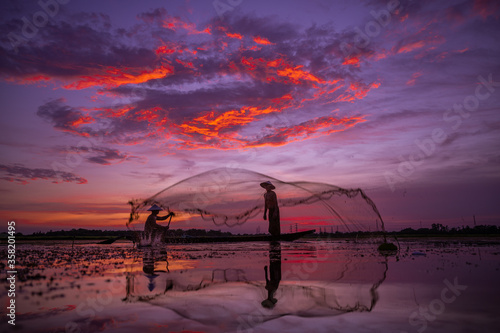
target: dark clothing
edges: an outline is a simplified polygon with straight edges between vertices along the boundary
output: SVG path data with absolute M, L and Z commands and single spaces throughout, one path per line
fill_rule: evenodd
M 280 236 L 280 215 L 279 210 L 276 193 L 272 191 L 264 193 L 265 206 L 268 210 L 269 232 L 272 236 Z
M 279 208 L 278 207 L 269 209 L 269 217 L 268 215 L 269 223 L 269 233 L 273 236 L 280 236 L 280 219 Z
M 165 217 L 158 217 L 152 214 L 150 214 L 147 219 L 145 225 L 144 230 L 144 234 L 146 238 L 148 238 L 152 239 L 156 238 L 158 234 L 161 234 L 163 237 L 169 228 L 157 224 L 155 220 L 164 220 L 167 218 Z

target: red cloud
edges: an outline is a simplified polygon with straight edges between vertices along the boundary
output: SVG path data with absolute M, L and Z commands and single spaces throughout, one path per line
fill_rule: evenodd
M 226 130 L 224 135 L 223 131 L 232 127 L 245 125 L 255 120 L 258 116 L 278 111 L 279 110 L 271 107 L 263 109 L 255 107 L 244 107 L 239 110 L 233 110 L 227 111 L 218 116 L 215 116 L 214 112 L 210 112 L 191 121 L 183 123 L 178 127 L 185 133 L 197 133 L 205 136 L 216 137 L 228 135 Z
M 86 124 L 94 122 L 94 120 L 92 117 L 88 116 L 82 116 L 82 117 L 68 124 L 73 127 L 77 127 L 83 124 Z
M 422 72 L 417 72 L 412 75 L 411 79 L 406 82 L 406 85 L 411 86 L 415 85 L 417 78 L 420 78 L 418 77 L 422 76 Z
M 253 148 L 267 146 L 281 146 L 292 142 L 304 140 L 345 130 L 361 122 L 366 120 L 361 117 L 350 117 L 338 118 L 330 116 L 321 117 L 310 120 L 294 126 L 286 127 L 272 128 L 271 132 L 260 138 L 255 140 L 245 137 L 238 136 L 234 133 L 224 134 L 221 135 L 222 124 L 228 118 L 227 114 L 222 117 L 214 117 L 212 113 L 203 119 L 205 120 L 209 118 L 211 123 L 209 127 L 199 127 L 188 124 L 183 124 L 182 128 L 187 137 L 179 144 L 181 148 L 188 149 L 208 149 L 212 148 L 225 149 Z M 233 125 L 251 122 L 251 116 L 241 117 L 238 114 L 237 121 L 229 121 Z M 203 140 L 195 140 L 193 136 L 187 134 L 195 132 L 207 137 Z M 259 111 L 269 112 L 270 109 Z
M 161 45 L 163 46 L 159 46 L 155 51 L 155 52 L 157 55 L 164 54 L 172 54 L 176 52 L 176 50 L 175 49 L 171 49 L 166 46 L 167 45 Z
M 144 70 L 139 68 L 131 69 L 124 69 L 109 67 L 104 70 L 98 70 L 94 75 L 86 75 L 79 78 L 74 83 L 63 86 L 65 88 L 79 90 L 91 87 L 98 86 L 108 88 L 112 88 L 127 84 L 134 84 L 143 83 L 155 79 L 163 78 L 173 73 L 174 71 L 173 67 L 169 65 L 163 65 L 153 70 Z
M 300 65 L 298 66 L 294 66 L 287 62 L 285 59 L 279 58 L 271 60 L 266 60 L 262 58 L 242 57 L 241 62 L 247 70 L 252 71 L 259 69 L 259 74 L 254 74 L 257 78 L 264 79 L 269 82 L 276 81 L 276 82 L 291 83 L 297 85 L 305 82 L 322 84 L 326 82 L 322 79 L 307 71 L 302 69 L 304 66 Z M 233 63 L 230 68 L 238 70 L 235 64 Z
M 110 117 L 117 118 L 121 117 L 125 115 L 131 110 L 133 109 L 133 106 L 127 106 L 129 105 L 121 107 L 113 108 L 96 108 L 93 110 L 99 110 L 104 117 Z
M 306 52 L 299 57 L 293 48 L 277 53 L 271 41 L 252 32 L 230 32 L 225 28 L 215 26 L 216 38 L 200 38 L 199 34 L 211 34 L 211 28 L 199 29 L 196 25 L 174 17 L 167 17 L 165 12 L 151 13 L 154 22 L 165 28 L 151 41 L 146 41 L 123 61 L 121 54 L 107 58 L 92 57 L 96 62 L 75 65 L 74 57 L 57 64 L 56 69 L 49 72 L 65 76 L 65 89 L 103 88 L 108 97 L 129 98 L 134 100 L 134 104 L 124 105 L 122 101 L 112 101 L 107 108 L 95 108 L 96 114 L 87 114 L 81 109 L 55 105 L 53 109 L 45 108 L 38 114 L 50 121 L 56 129 L 82 136 L 97 135 L 100 122 L 104 117 L 113 124 L 106 130 L 110 140 L 126 144 L 140 140 L 156 139 L 175 147 L 192 149 L 218 147 L 222 149 L 279 145 L 344 130 L 364 120 L 359 118 L 318 117 L 297 125 L 273 127 L 263 122 L 275 115 L 282 116 L 285 109 L 293 111 L 310 107 L 317 116 L 328 103 L 351 102 L 364 98 L 371 89 L 378 87 L 378 83 L 366 84 L 357 80 L 355 74 L 347 76 L 344 72 L 351 69 L 334 70 L 340 64 L 358 67 L 363 56 L 369 57 L 372 53 L 341 58 L 333 57 L 319 61 L 321 54 L 308 57 Z M 25 82 L 43 82 L 62 78 L 32 71 Z M 433 40 L 424 41 L 403 44 L 395 52 L 403 53 L 420 48 Z M 143 85 L 137 89 L 143 93 L 140 97 L 128 84 Z M 144 84 L 151 80 L 159 80 L 153 84 Z M 150 50 L 142 48 L 150 42 Z M 290 34 L 291 38 L 297 38 L 296 34 Z M 262 132 L 255 134 L 259 127 Z M 174 32 L 182 32 L 174 37 Z M 159 38 L 161 45 L 156 44 Z
M 185 52 L 186 53 L 190 53 L 194 55 L 196 55 L 198 51 L 196 50 L 192 50 L 179 44 L 171 42 L 167 42 L 160 46 L 155 49 L 155 53 L 158 55 L 168 55 L 176 53 L 180 53 L 181 54 Z M 199 51 L 204 49 L 198 47 Z
M 186 62 L 179 59 L 176 59 L 176 63 L 177 62 L 187 68 L 195 69 L 193 63 L 191 62 Z
M 185 30 L 190 34 L 211 34 L 211 31 L 210 27 L 208 27 L 202 30 L 197 30 L 195 24 L 186 22 L 177 17 L 169 17 L 163 20 L 163 27 L 176 31 L 180 28 Z
M 295 67 L 287 66 L 283 69 L 277 71 L 277 74 L 281 76 L 290 78 L 291 80 L 294 84 L 298 84 L 302 81 L 309 81 L 319 83 L 324 83 L 325 81 L 306 71 L 300 69 L 304 67 L 300 65 Z
M 241 39 L 240 40 L 244 37 L 241 34 L 237 33 L 230 33 L 226 32 L 226 36 L 227 36 L 231 38 Z
M 93 87 L 115 88 L 122 85 L 131 84 L 137 84 L 146 82 L 150 80 L 162 78 L 174 73 L 174 68 L 167 64 L 152 70 L 148 70 L 139 68 L 126 68 L 108 67 L 104 69 L 98 68 L 88 68 L 89 74 L 81 75 L 77 77 L 69 79 L 65 78 L 65 82 L 69 80 L 74 82 L 62 86 L 63 88 L 71 90 L 80 90 Z M 52 77 L 42 74 L 27 77 L 9 78 L 5 80 L 23 84 L 31 84 L 44 81 L 55 81 L 59 79 L 58 77 Z
M 395 47 L 391 50 L 393 55 L 394 54 L 408 53 L 429 46 L 429 50 L 434 47 L 430 45 L 435 45 L 444 43 L 445 39 L 441 36 L 437 35 L 433 35 L 426 38 L 415 41 L 411 41 Z M 426 31 L 424 27 L 420 32 Z
M 6 81 L 15 82 L 13 83 L 22 84 L 33 84 L 38 83 L 51 81 L 52 78 L 49 76 L 40 74 L 36 74 L 38 75 L 29 76 L 22 78 L 6 78 Z
M 357 99 L 361 99 L 365 97 L 371 88 L 378 88 L 380 85 L 380 83 L 376 83 L 376 82 L 369 85 L 364 85 L 360 83 L 356 82 L 350 84 L 349 89 L 350 90 L 354 93 L 354 97 Z
M 255 42 L 262 45 L 274 45 L 276 44 L 272 43 L 267 39 L 263 37 L 257 36 L 256 36 L 253 38 L 254 42 Z
M 166 130 L 168 125 L 168 119 L 164 111 L 161 107 L 155 107 L 150 109 L 144 109 L 137 112 L 135 120 L 138 121 L 145 121 L 148 125 L 148 134 L 145 135 L 148 137 L 167 138 L 170 136 Z
M 342 64 L 343 65 L 352 65 L 356 67 L 359 67 L 360 65 L 360 61 L 359 57 L 353 56 L 352 57 L 346 58 Z

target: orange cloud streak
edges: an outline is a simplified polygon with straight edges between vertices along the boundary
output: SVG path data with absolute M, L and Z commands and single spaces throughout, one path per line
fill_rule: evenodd
M 278 109 L 270 107 L 263 109 L 255 107 L 243 107 L 242 109 L 227 111 L 216 117 L 214 112 L 210 112 L 191 121 L 184 123 L 179 126 L 185 133 L 196 133 L 211 137 L 226 136 L 231 134 L 222 135 L 221 130 L 237 126 L 245 125 L 255 120 L 260 115 L 279 111 Z
M 155 51 L 155 52 L 157 55 L 164 54 L 171 54 L 177 51 L 175 49 L 171 49 L 164 45 L 161 46 L 159 46 Z
M 252 121 L 250 116 L 243 117 L 237 116 L 237 121 L 233 120 L 234 112 L 227 115 L 216 117 L 211 113 L 196 119 L 205 121 L 214 127 L 211 128 L 194 126 L 187 123 L 180 126 L 184 131 L 210 136 L 210 140 L 198 141 L 192 140 L 192 136 L 188 135 L 189 140 L 183 140 L 180 144 L 181 147 L 187 149 L 209 149 L 213 148 L 224 149 L 255 148 L 267 146 L 282 146 L 292 142 L 301 141 L 312 138 L 330 134 L 336 132 L 343 131 L 361 122 L 366 121 L 362 117 L 338 118 L 329 116 L 316 118 L 294 126 L 276 128 L 269 134 L 258 140 L 251 141 L 246 138 L 236 137 L 233 135 L 221 135 L 220 130 L 224 128 L 228 124 L 224 123 L 229 120 L 230 124 L 240 124 Z M 262 111 L 270 111 L 271 109 L 261 110 Z
M 251 74 L 261 79 L 265 79 L 270 82 L 273 81 L 280 81 L 285 83 L 300 84 L 306 81 L 322 84 L 327 83 L 327 82 L 311 73 L 302 69 L 303 65 L 295 66 L 288 63 L 283 59 L 279 58 L 271 60 L 266 60 L 262 58 L 242 57 L 241 62 L 247 70 L 252 71 L 258 70 L 258 74 Z M 238 71 L 237 65 L 232 62 L 229 66 L 233 71 Z M 290 79 L 288 80 L 283 80 L 283 78 Z
M 346 58 L 342 64 L 343 65 L 352 65 L 356 67 L 359 67 L 360 65 L 360 59 L 358 57 L 354 56 L 353 57 L 347 58 Z
M 50 81 L 52 79 L 51 77 L 46 75 L 38 74 L 39 75 L 35 75 L 22 78 L 6 78 L 6 81 L 13 82 L 19 84 L 31 84 Z
M 305 80 L 320 83 L 324 83 L 325 81 L 306 71 L 299 69 L 303 67 L 302 65 L 294 67 L 289 66 L 282 70 L 277 70 L 277 74 L 281 76 L 290 78 L 294 84 L 301 84 L 300 80 Z
M 101 111 L 104 111 L 106 115 L 107 116 L 117 118 L 124 116 L 128 112 L 134 108 L 133 106 L 123 106 L 125 107 L 115 109 L 107 108 L 98 109 Z
M 77 127 L 83 124 L 90 123 L 92 123 L 94 120 L 95 119 L 89 116 L 82 116 L 82 117 L 76 120 L 69 124 L 70 125 L 74 127 Z
M 397 53 L 406 53 L 411 52 L 415 50 L 423 47 L 426 45 L 425 41 L 416 41 L 418 42 L 409 43 L 400 47 Z
M 62 88 L 79 90 L 96 86 L 102 86 L 108 88 L 112 88 L 127 84 L 137 84 L 146 82 L 150 80 L 162 78 L 174 72 L 173 66 L 163 65 L 151 71 L 142 71 L 137 69 L 126 72 L 118 68 L 110 67 L 102 73 L 86 76 L 81 76 L 77 82 L 63 86 Z M 141 71 L 138 74 L 132 72 L 136 72 Z
M 241 39 L 240 40 L 244 37 L 241 34 L 237 33 L 230 33 L 226 32 L 226 36 L 227 36 L 231 38 Z
M 255 42 L 262 45 L 275 45 L 275 44 L 271 42 L 267 39 L 263 37 L 258 36 L 254 36 L 256 37 L 253 37 L 254 42 Z
M 354 92 L 354 97 L 357 99 L 361 99 L 365 97 L 369 91 L 373 88 L 378 88 L 380 85 L 380 83 L 376 83 L 376 82 L 369 85 L 363 85 L 359 83 L 351 83 L 349 87 L 350 90 Z

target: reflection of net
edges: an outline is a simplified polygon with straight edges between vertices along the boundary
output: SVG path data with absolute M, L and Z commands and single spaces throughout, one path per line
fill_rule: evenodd
M 152 204 L 156 204 L 168 211 L 172 211 L 183 218 L 193 220 L 199 218 L 210 221 L 217 225 L 224 225 L 231 226 L 240 225 L 252 219 L 260 216 L 264 208 L 263 195 L 265 191 L 258 185 L 262 182 L 270 180 L 276 187 L 282 222 L 307 224 L 314 227 L 320 226 L 331 227 L 331 231 L 351 232 L 362 231 L 384 231 L 384 226 L 381 216 L 372 200 L 360 189 L 346 189 L 323 183 L 301 182 L 286 182 L 258 173 L 243 169 L 219 168 L 183 180 L 161 191 L 148 199 L 131 201 L 132 207 L 128 226 L 134 221 Z
M 155 293 L 147 290 L 147 279 L 140 271 L 129 274 L 135 279 L 128 279 L 128 289 L 127 300 L 134 302 L 146 302 L 173 312 L 180 318 L 179 325 L 186 322 L 200 324 L 199 331 L 208 332 L 233 332 L 250 330 L 263 323 L 287 316 L 311 318 L 336 316 L 348 312 L 368 312 L 373 310 L 379 298 L 377 289 L 385 279 L 388 270 L 387 259 L 375 254 L 371 245 L 360 243 L 344 245 L 340 243 L 314 242 L 285 246 L 280 257 L 274 255 L 273 248 L 269 247 L 269 256 L 263 256 L 258 250 L 249 261 L 241 260 L 241 264 L 229 269 L 201 269 L 173 270 L 169 272 L 160 272 L 156 281 L 158 289 Z M 262 307 L 261 302 L 268 297 L 267 285 L 264 275 L 264 265 L 273 265 L 274 260 L 280 263 L 280 283 L 274 296 L 277 300 L 276 305 L 270 309 Z M 213 262 L 214 267 L 222 267 L 228 258 L 222 258 Z M 169 325 L 176 326 L 173 321 L 169 319 Z M 275 331 L 287 331 L 282 328 Z

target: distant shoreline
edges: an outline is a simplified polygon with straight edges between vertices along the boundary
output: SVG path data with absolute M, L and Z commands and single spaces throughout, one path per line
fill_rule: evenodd
M 441 224 L 433 224 L 431 228 L 424 228 L 416 229 L 408 228 L 398 231 L 385 232 L 380 231 L 374 232 L 323 232 L 321 231 L 301 238 L 305 240 L 318 239 L 360 239 L 374 237 L 385 237 L 393 239 L 402 239 L 415 238 L 419 239 L 426 238 L 436 239 L 440 238 L 451 239 L 490 238 L 496 238 L 500 236 L 500 227 L 489 225 L 479 225 L 472 228 L 468 226 L 461 228 L 450 228 Z M 101 240 L 133 238 L 137 232 L 130 230 L 92 230 L 79 228 L 78 229 L 43 232 L 39 232 L 29 235 L 24 235 L 20 233 L 15 234 L 16 241 L 70 240 Z M 191 229 L 187 230 L 177 229 L 172 229 L 167 232 L 169 237 L 219 237 L 228 237 L 240 235 L 218 230 Z M 5 231 L 0 234 L 0 244 L 7 244 L 8 235 Z
M 438 239 L 457 240 L 500 239 L 500 234 L 446 234 L 442 235 L 432 234 L 396 234 L 398 235 L 387 234 L 387 238 L 391 240 L 395 238 L 400 240 L 421 239 L 419 240 L 425 239 L 440 240 Z M 34 236 L 29 235 L 25 236 L 17 236 L 16 240 L 22 243 L 33 241 L 74 241 L 100 241 L 112 238 L 114 237 L 110 236 L 42 236 Z M 348 240 L 369 238 L 371 236 L 365 235 L 360 236 L 352 235 L 318 234 L 314 234 L 302 238 L 302 240 L 340 240 Z M 1 238 L 0 241 L 0 245 L 7 245 L 7 239 Z M 127 241 L 126 239 L 121 239 L 120 242 Z M 381 235 L 373 235 L 377 237 Z

